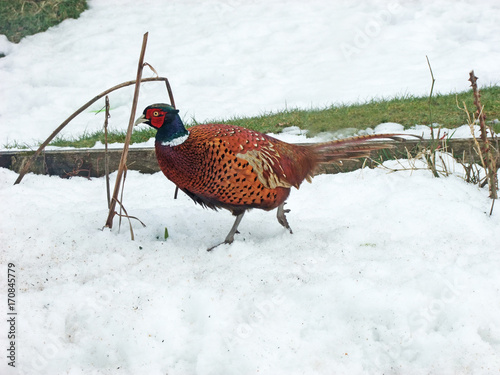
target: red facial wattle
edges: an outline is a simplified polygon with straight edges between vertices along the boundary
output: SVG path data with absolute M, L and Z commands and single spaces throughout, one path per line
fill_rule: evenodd
M 149 119 L 152 126 L 158 129 L 161 128 L 164 122 L 166 112 L 156 109 L 153 108 L 148 110 L 146 114 L 146 118 Z

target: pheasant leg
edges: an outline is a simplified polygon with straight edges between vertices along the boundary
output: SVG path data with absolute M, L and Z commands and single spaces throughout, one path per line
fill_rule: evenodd
M 237 216 L 233 225 L 230 231 L 226 237 L 224 242 L 221 243 L 211 247 L 206 250 L 210 251 L 219 246 L 223 244 L 231 244 L 234 240 L 234 235 L 235 233 L 239 233 L 237 229 L 243 217 L 244 213 L 244 212 L 238 215 L 237 215 Z
M 286 213 L 290 212 L 290 209 L 284 209 L 284 204 L 285 206 L 286 202 L 284 202 L 278 206 L 277 213 L 277 218 L 279 223 L 284 227 L 289 230 L 291 234 L 293 234 L 292 230 L 290 227 L 285 215 Z

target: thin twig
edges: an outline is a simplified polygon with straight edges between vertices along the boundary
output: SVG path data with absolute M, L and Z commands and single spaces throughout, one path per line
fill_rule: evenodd
M 57 127 L 52 133 L 39 147 L 35 153 L 26 163 L 20 173 L 14 184 L 19 184 L 22 180 L 24 176 L 29 170 L 32 164 L 44 149 L 57 135 L 63 129 L 76 117 L 98 100 L 112 92 L 119 89 L 136 84 L 136 80 L 132 81 L 128 81 L 115 86 L 101 93 L 90 100 L 82 106 Z M 161 81 L 165 82 L 170 101 L 173 107 L 175 108 L 175 104 L 171 87 L 167 78 L 163 77 L 159 77 L 155 78 L 147 78 L 141 79 L 141 83 L 150 82 Z
M 429 106 L 430 121 L 431 131 L 433 126 L 433 125 L 431 101 L 435 80 L 431 66 L 428 56 L 426 54 L 426 58 L 431 76 L 432 82 L 430 91 L 428 104 Z M 431 136 L 433 139 L 433 135 L 431 132 Z
M 458 108 L 462 110 L 466 113 L 468 121 L 468 124 L 471 132 L 472 138 L 476 147 L 476 150 L 482 165 L 485 170 L 486 170 L 486 164 L 485 160 L 483 156 L 482 149 L 479 143 L 475 134 L 474 123 L 474 118 L 471 119 L 470 113 L 468 109 L 467 108 L 465 101 L 463 103 L 463 108 L 460 107 Z
M 133 219 L 138 221 L 143 227 L 146 227 L 146 223 L 145 225 L 140 219 L 135 216 L 128 215 L 122 214 L 118 214 L 120 213 L 115 212 L 116 215 L 125 217 L 129 219 Z M 119 204 L 122 202 L 118 202 Z
M 148 33 L 146 32 L 143 37 L 143 42 L 138 65 L 136 82 L 129 124 L 121 159 L 118 170 L 111 204 L 105 226 L 112 229 L 113 218 L 115 213 L 115 207 L 121 181 L 125 167 L 135 118 L 142 74 L 144 63 L 144 57 L 147 43 Z
M 498 180 L 496 164 L 496 158 L 493 151 L 494 149 L 490 144 L 487 134 L 487 130 L 485 121 L 486 117 L 484 113 L 484 108 L 481 103 L 479 90 L 477 86 L 477 78 L 472 70 L 469 75 L 469 81 L 471 82 L 471 86 L 473 90 L 474 99 L 474 103 L 477 109 L 476 114 L 479 121 L 480 131 L 480 135 L 483 142 L 483 149 L 481 150 L 484 156 L 484 160 L 489 190 L 489 195 L 491 199 L 498 199 L 497 189 L 498 191 Z
M 157 78 L 159 76 L 156 70 L 153 66 L 146 62 L 145 61 L 144 66 L 148 66 L 155 74 Z
M 434 129 L 432 115 L 432 109 L 431 102 L 435 80 L 431 66 L 428 56 L 426 58 L 431 76 L 432 81 L 431 86 L 428 103 L 429 109 L 430 125 L 431 135 L 431 139 L 430 148 L 431 154 L 426 156 L 427 161 L 428 165 L 432 172 L 435 177 L 439 177 L 439 173 L 437 172 L 436 167 L 435 152 L 437 148 L 437 143 L 434 136 Z M 437 139 L 439 139 L 439 131 L 438 135 Z
M 131 222 L 131 218 L 128 214 L 125 208 L 122 203 L 113 197 L 113 200 L 114 202 L 119 204 L 121 209 L 125 212 L 125 215 L 119 214 L 120 218 L 123 216 L 127 218 L 128 219 L 131 236 L 131 240 L 134 241 L 134 235 L 132 226 Z M 116 212 L 113 214 L 117 214 Z
M 121 189 L 120 197 L 120 201 L 122 204 L 120 207 L 119 218 L 119 227 L 118 231 L 120 231 L 121 225 L 122 211 L 123 205 L 123 199 L 124 189 L 127 172 L 127 167 L 125 166 L 123 175 L 123 179 Z M 133 235 L 132 236 L 133 238 Z
M 105 172 L 106 188 L 107 194 L 108 210 L 111 206 L 110 187 L 109 170 L 109 166 L 108 143 L 108 120 L 110 116 L 109 112 L 110 108 L 108 95 L 106 95 L 105 100 L 105 119 L 104 124 L 105 146 L 105 153 L 104 157 L 105 167 Z
M 487 147 L 486 142 L 488 142 L 487 135 L 485 120 L 485 115 L 483 109 L 484 109 L 481 103 L 480 99 L 481 95 L 480 96 L 479 90 L 477 86 L 477 78 L 472 70 L 469 74 L 469 81 L 471 82 L 471 86 L 473 90 L 474 99 L 474 103 L 477 109 L 476 114 L 476 118 L 478 119 L 480 127 L 480 133 L 482 141 L 485 142 L 485 150 Z

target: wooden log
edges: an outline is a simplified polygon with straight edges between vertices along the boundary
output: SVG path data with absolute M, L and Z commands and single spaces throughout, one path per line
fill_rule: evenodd
M 89 177 L 102 177 L 104 173 L 104 149 L 74 149 L 72 150 L 50 151 L 43 151 L 35 160 L 30 170 L 31 173 L 40 174 L 56 175 L 65 178 L 77 176 Z M 430 141 L 408 140 L 404 142 L 393 141 L 387 142 L 395 146 L 391 149 L 375 152 L 371 158 L 377 162 L 361 160 L 349 160 L 340 165 L 333 164 L 324 167 L 317 173 L 327 173 L 331 174 L 350 171 L 361 168 L 364 164 L 369 167 L 374 167 L 378 162 L 392 158 L 407 158 L 408 154 L 415 156 L 424 148 L 429 146 Z M 160 171 L 159 170 L 154 148 L 130 148 L 127 164 L 128 169 L 150 174 Z M 480 165 L 480 160 L 474 149 L 473 139 L 453 139 L 448 141 L 447 150 L 452 153 L 459 162 L 469 162 L 473 160 Z M 25 164 L 33 155 L 34 151 L 5 151 L 0 153 L 0 167 L 4 167 L 19 173 Z M 122 149 L 108 149 L 110 173 L 118 170 Z M 500 161 L 497 152 L 497 166 Z

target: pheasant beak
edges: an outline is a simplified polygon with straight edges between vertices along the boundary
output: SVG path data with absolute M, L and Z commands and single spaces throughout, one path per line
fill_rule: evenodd
M 148 121 L 149 121 L 145 116 L 144 114 L 142 115 L 138 118 L 137 119 L 134 124 L 134 126 L 136 126 L 140 124 L 145 123 Z

